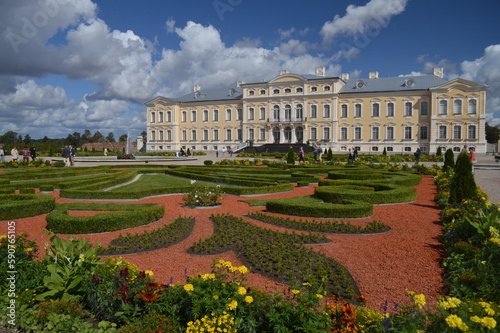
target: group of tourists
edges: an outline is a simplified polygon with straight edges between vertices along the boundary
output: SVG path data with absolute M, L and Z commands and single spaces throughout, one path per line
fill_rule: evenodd
M 35 147 L 31 145 L 31 148 L 26 147 L 22 150 L 22 154 L 23 162 L 28 163 L 30 162 L 30 157 L 32 162 L 33 161 L 35 160 L 37 156 L 37 152 Z M 17 163 L 20 156 L 19 152 L 15 146 L 11 149 L 10 153 L 12 162 L 13 161 Z M 4 159 L 5 155 L 5 151 L 3 146 L 0 146 L 0 162 L 2 163 L 6 161 Z
M 76 152 L 74 147 L 70 145 L 66 145 L 62 150 L 61 156 L 63 157 L 65 165 L 68 166 L 74 166 L 74 159 L 76 155 Z

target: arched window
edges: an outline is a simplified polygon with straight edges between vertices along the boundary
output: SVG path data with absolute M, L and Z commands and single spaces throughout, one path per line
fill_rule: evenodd
M 439 105 L 439 114 L 442 115 L 446 115 L 447 113 L 447 107 L 448 109 L 447 101 L 445 100 L 440 100 Z
M 299 120 L 303 120 L 303 108 L 302 104 L 297 104 L 296 109 L 296 119 Z
M 287 104 L 286 106 L 285 104 L 285 120 L 290 121 L 291 119 L 291 106 Z
M 280 119 L 280 107 L 277 105 L 276 104 L 273 108 L 273 114 L 274 120 L 279 121 Z

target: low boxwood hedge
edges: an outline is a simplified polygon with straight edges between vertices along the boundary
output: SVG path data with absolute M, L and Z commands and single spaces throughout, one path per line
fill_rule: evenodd
M 313 196 L 300 197 L 270 200 L 266 202 L 266 211 L 288 215 L 327 218 L 359 218 L 372 216 L 373 211 L 373 205 L 369 203 L 357 201 L 345 200 L 340 200 L 334 203 L 327 203 L 320 199 Z
M 51 212 L 55 207 L 55 199 L 53 196 L 45 194 L 7 194 L 5 195 L 0 195 L 0 220 L 7 220 L 27 217 L 34 216 Z
M 349 188 L 333 186 L 322 186 L 315 188 L 315 195 L 326 202 L 338 202 L 341 200 L 350 200 L 367 202 L 373 204 L 380 204 L 397 203 L 410 202 L 416 200 L 416 189 L 412 187 L 398 186 L 393 186 L 377 183 L 364 182 L 366 186 L 372 187 L 372 190 L 368 190 L 356 188 Z
M 165 207 L 154 204 L 92 204 L 92 209 L 96 211 L 103 210 L 110 211 L 117 210 L 126 212 L 120 212 L 100 213 L 93 216 L 72 216 L 68 215 L 68 210 L 89 210 L 88 204 L 77 204 L 65 204 L 57 205 L 57 209 L 46 216 L 47 228 L 54 233 L 73 234 L 81 234 L 107 232 L 112 231 L 135 227 L 151 223 L 160 219 L 164 214 Z

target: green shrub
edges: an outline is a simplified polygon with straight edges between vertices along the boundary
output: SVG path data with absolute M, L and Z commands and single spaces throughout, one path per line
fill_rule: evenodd
M 66 166 L 65 162 L 61 161 L 57 161 L 53 163 L 52 166 L 55 167 L 64 167 Z
M 465 199 L 475 199 L 477 196 L 477 188 L 472 171 L 472 163 L 466 152 L 463 152 L 459 154 L 456 162 L 454 171 L 455 171 L 450 184 L 450 193 L 449 204 L 459 204 Z
M 213 161 L 211 160 L 205 160 L 204 163 L 204 165 L 210 166 L 213 165 Z
M 348 188 L 332 186 L 322 186 L 315 188 L 315 195 L 326 202 L 338 202 L 342 200 L 362 201 L 374 204 L 380 204 L 397 203 L 410 202 L 416 200 L 416 189 L 412 187 L 390 185 L 386 185 L 382 183 L 366 183 L 365 186 L 373 187 L 369 190 L 362 190 L 358 188 Z
M 446 150 L 444 160 L 443 171 L 447 171 L 454 168 L 455 165 L 454 156 L 453 150 L 451 148 Z
M 67 234 L 82 234 L 106 232 L 124 229 L 143 225 L 154 222 L 163 217 L 165 207 L 154 204 L 92 204 L 93 210 L 121 210 L 119 211 L 128 210 L 125 212 L 100 213 L 93 216 L 68 216 L 68 210 L 80 210 L 78 204 L 68 204 L 66 205 L 58 205 L 57 210 L 47 215 L 47 228 L 53 232 Z M 86 205 L 84 210 L 88 210 Z
M 288 151 L 287 158 L 287 164 L 295 165 L 295 153 L 292 147 L 290 147 Z
M 28 217 L 48 213 L 55 208 L 55 199 L 53 196 L 45 194 L 7 194 L 3 195 L 0 195 L 0 220 L 7 220 Z

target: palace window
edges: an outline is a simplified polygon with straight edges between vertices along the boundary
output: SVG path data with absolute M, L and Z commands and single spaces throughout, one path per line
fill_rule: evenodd
M 439 127 L 439 139 L 446 139 L 447 137 L 447 126 L 443 125 L 442 125 L 440 126 Z
M 296 109 L 296 119 L 298 120 L 302 120 L 303 116 L 303 108 L 302 104 L 297 104 Z
M 280 90 L 278 89 L 274 89 L 273 92 L 275 94 L 279 94 L 280 92 Z
M 260 140 L 264 140 L 266 139 L 266 135 L 265 128 L 260 128 Z
M 167 130 L 167 141 L 171 141 L 172 139 L 172 132 L 171 130 Z
M 209 139 L 209 133 L 207 129 L 203 129 L 203 141 L 208 141 Z
M 187 140 L 187 132 L 186 130 L 182 130 L 182 140 L 185 141 Z
M 324 91 L 330 91 L 331 89 L 331 87 L 329 86 L 324 86 Z
M 237 140 L 241 141 L 242 139 L 242 129 L 237 129 Z
M 196 111 L 192 111 L 191 114 L 191 122 L 196 122 Z
M 213 132 L 213 139 L 214 141 L 218 141 L 219 139 L 219 131 L 218 129 L 214 129 Z
M 408 117 L 412 116 L 412 107 L 413 107 L 411 102 L 406 102 L 405 105 L 405 111 L 404 115 Z
M 420 115 L 423 116 L 427 116 L 428 114 L 428 103 L 427 101 L 424 101 L 420 102 Z
M 239 121 L 243 120 L 243 110 L 241 109 L 237 109 L 237 120 Z
M 370 139 L 377 141 L 379 140 L 379 127 L 372 127 L 372 138 Z
M 446 115 L 447 113 L 448 104 L 446 100 L 440 100 L 439 105 L 439 115 Z
M 163 123 L 164 119 L 164 114 L 163 112 L 159 112 L 159 123 Z
M 262 89 L 261 91 L 260 89 L 260 95 L 265 95 L 266 94 L 266 90 Z
M 341 134 L 340 132 L 341 136 L 340 139 L 343 140 L 347 140 L 348 138 L 348 128 L 346 127 L 342 127 L 341 130 Z
M 324 127 L 323 130 L 323 139 L 326 140 L 330 140 L 330 128 L 328 127 Z
M 280 119 L 280 107 L 277 105 L 275 105 L 273 109 L 273 116 L 275 121 L 279 121 Z
M 476 126 L 474 125 L 469 125 L 468 128 L 468 139 L 473 139 L 473 140 L 477 139 L 476 134 Z
M 348 105 L 346 104 L 342 104 L 341 107 L 341 117 L 343 118 L 347 118 L 348 116 Z
M 317 92 L 317 88 L 318 87 L 315 86 L 311 87 L 311 92 Z
M 387 127 L 386 130 L 386 139 L 389 140 L 394 140 L 394 127 L 390 126 L 392 127 Z
M 298 93 L 302 93 L 303 92 L 303 88 L 300 87 L 296 89 L 297 94 Z
M 215 109 L 213 111 L 213 120 L 214 122 L 218 122 L 219 118 L 219 110 Z
M 361 104 L 357 103 L 359 104 L 355 104 L 355 113 L 354 117 L 357 118 L 361 118 L 362 114 L 362 108 Z
M 167 116 L 166 119 L 167 122 L 172 122 L 172 113 L 171 111 L 167 111 L 166 116 Z
M 405 126 L 404 131 L 404 139 L 407 140 L 411 140 L 412 138 L 412 127 L 410 126 Z
M 249 112 L 248 117 L 249 120 L 254 120 L 255 114 L 254 108 L 249 108 Z
M 361 140 L 362 138 L 362 136 L 361 127 L 355 127 L 354 130 L 354 140 Z
M 317 140 L 317 128 L 311 128 L 311 140 Z
M 477 100 L 475 99 L 470 99 L 468 103 L 468 113 L 471 114 L 476 114 L 477 112 Z
M 453 102 L 453 113 L 456 114 L 462 114 L 462 100 L 458 99 L 455 99 Z
M 192 130 L 191 133 L 191 139 L 192 141 L 196 141 L 197 139 L 197 132 L 196 130 Z
M 394 107 L 394 103 L 392 102 L 388 103 L 387 104 L 387 117 L 394 117 L 395 114 L 394 113 L 395 108 Z
M 286 121 L 290 121 L 291 119 L 291 106 L 287 104 L 286 106 L 285 104 L 285 119 Z
M 261 107 L 260 110 L 260 115 L 259 119 L 262 120 L 266 119 L 266 111 L 265 107 Z
M 249 129 L 248 135 L 249 135 L 248 139 L 250 140 L 254 140 L 255 139 L 254 136 L 254 129 Z
M 372 117 L 374 117 L 378 118 L 380 116 L 379 105 L 378 103 L 374 103 L 373 105 L 372 103 Z
M 232 131 L 231 129 L 227 129 L 226 132 L 226 140 L 228 141 L 232 140 Z
M 423 140 L 427 140 L 428 138 L 428 127 L 426 126 L 421 126 L 420 129 L 420 139 Z
M 289 88 L 287 88 L 283 91 L 286 93 L 291 93 L 291 89 Z
M 313 118 L 317 118 L 317 105 L 311 105 L 311 112 L 310 117 Z
M 252 90 L 249 91 L 249 96 L 254 96 L 255 92 Z
M 187 115 L 186 111 L 183 111 L 182 113 L 181 120 L 184 124 L 187 120 Z
M 462 130 L 460 125 L 455 125 L 453 128 L 453 139 L 458 140 L 460 140 L 462 136 L 461 135 Z
M 227 109 L 226 112 L 226 121 L 231 121 L 232 119 L 232 113 L 231 109 Z
M 156 139 L 156 131 L 151 131 L 151 141 L 155 141 Z
M 208 110 L 204 110 L 203 113 L 203 120 L 204 122 L 208 122 L 209 115 L 208 114 Z
M 330 106 L 329 104 L 325 104 L 323 107 L 323 118 L 330 118 Z
M 161 129 L 159 132 L 159 141 L 164 141 L 164 133 Z
M 151 112 L 151 123 L 155 123 L 156 119 L 156 115 L 155 112 Z

